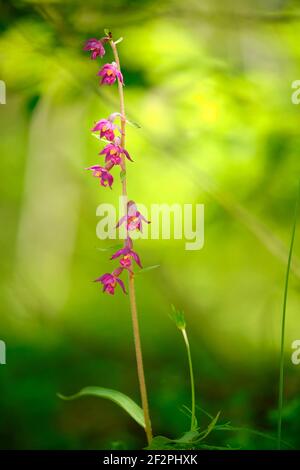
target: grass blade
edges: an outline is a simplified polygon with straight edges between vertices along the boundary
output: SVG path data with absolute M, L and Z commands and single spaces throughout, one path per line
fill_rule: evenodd
M 283 399 L 284 377 L 284 355 L 285 335 L 286 313 L 287 298 L 291 263 L 294 243 L 297 221 L 298 210 L 300 194 L 300 184 L 299 182 L 298 193 L 295 208 L 295 212 L 290 244 L 287 267 L 285 281 L 283 301 L 283 306 L 281 326 L 281 343 L 280 352 L 279 383 L 278 406 L 278 416 L 277 439 L 277 448 L 280 449 L 281 447 L 282 418 Z

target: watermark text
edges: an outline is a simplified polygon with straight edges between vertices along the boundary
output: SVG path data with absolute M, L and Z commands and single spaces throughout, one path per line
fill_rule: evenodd
M 150 225 L 144 222 L 142 231 L 136 231 L 130 232 L 130 236 L 133 240 L 138 239 L 151 239 L 156 240 L 160 239 L 167 240 L 171 239 L 180 240 L 185 240 L 185 250 L 200 250 L 204 245 L 204 204 L 175 204 L 151 204 L 149 211 L 143 204 L 138 204 L 139 211 L 146 219 L 151 221 Z M 127 235 L 126 230 L 126 223 L 117 228 L 117 223 L 122 217 L 124 205 L 124 199 L 120 196 L 119 203 L 118 214 L 115 206 L 107 203 L 101 204 L 97 207 L 96 214 L 100 219 L 97 225 L 96 230 L 97 237 L 102 240 L 109 239 L 125 239 Z

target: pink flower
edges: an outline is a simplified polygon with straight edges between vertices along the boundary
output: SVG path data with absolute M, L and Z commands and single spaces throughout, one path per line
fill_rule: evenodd
M 92 132 L 100 131 L 100 138 L 105 137 L 108 141 L 113 141 L 115 137 L 114 133 L 114 129 L 116 129 L 116 125 L 113 124 L 110 120 L 102 119 L 98 121 L 92 129 Z
M 104 84 L 110 85 L 114 84 L 117 78 L 118 78 L 119 82 L 123 85 L 123 77 L 121 72 L 118 68 L 116 63 L 112 62 L 111 64 L 106 64 L 102 67 L 98 73 L 98 77 L 99 76 L 103 77 L 100 83 L 101 85 Z
M 113 177 L 109 172 L 107 168 L 102 167 L 98 165 L 96 165 L 86 168 L 86 170 L 92 170 L 93 172 L 93 176 L 99 178 L 100 182 L 101 185 L 105 187 L 107 186 L 111 187 L 113 182 Z
M 118 269 L 114 270 L 112 274 L 108 273 L 103 274 L 103 275 L 96 279 L 95 280 L 94 282 L 101 282 L 103 286 L 103 292 L 105 292 L 111 295 L 113 295 L 116 287 L 118 283 L 122 289 L 125 294 L 126 292 L 125 287 L 123 281 L 118 277 L 121 273 L 123 270 L 123 268 L 116 268 Z
M 142 268 L 141 262 L 139 257 L 137 253 L 132 250 L 132 240 L 128 237 L 125 247 L 119 250 L 112 255 L 111 259 L 115 259 L 121 256 L 120 263 L 121 266 L 126 269 L 130 270 L 129 268 L 131 267 L 133 258 L 139 267 Z
M 127 151 L 119 145 L 114 143 L 109 143 L 111 144 L 106 145 L 104 149 L 100 152 L 100 155 L 105 155 L 105 162 L 107 163 L 109 162 L 114 165 L 120 165 L 122 162 L 122 156 L 125 155 L 125 157 L 131 161 L 133 161 Z
M 127 206 L 127 215 L 123 216 L 119 221 L 117 225 L 117 228 L 123 224 L 125 222 L 126 222 L 126 226 L 128 231 L 137 230 L 142 232 L 142 221 L 148 224 L 151 222 L 146 220 L 144 216 L 137 210 L 137 207 L 134 201 L 128 201 Z
M 87 40 L 84 46 L 84 50 L 86 51 L 90 51 L 92 52 L 91 57 L 93 60 L 97 58 L 98 56 L 103 57 L 105 53 L 105 49 L 104 49 L 102 41 L 94 38 Z

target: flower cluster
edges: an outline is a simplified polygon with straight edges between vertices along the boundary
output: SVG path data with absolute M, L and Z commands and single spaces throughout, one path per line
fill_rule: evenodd
M 114 180 L 111 171 L 114 166 L 120 166 L 123 172 L 125 169 L 125 160 L 133 161 L 128 152 L 122 145 L 122 135 L 124 143 L 124 135 L 121 129 L 114 123 L 117 117 L 124 119 L 126 118 L 119 113 L 113 113 L 106 119 L 101 119 L 95 123 L 91 131 L 99 133 L 100 139 L 105 139 L 106 144 L 104 148 L 100 151 L 99 155 L 104 157 L 104 166 L 96 165 L 91 166 L 85 169 L 92 171 L 92 175 L 99 179 L 100 185 L 111 188 Z M 103 287 L 103 292 L 113 295 L 118 284 L 122 289 L 125 294 L 126 292 L 124 284 L 120 276 L 125 269 L 132 277 L 133 273 L 132 267 L 133 261 L 141 268 L 142 266 L 139 256 L 133 249 L 133 244 L 130 235 L 130 231 L 142 231 L 142 222 L 150 223 L 138 210 L 134 201 L 128 201 L 126 209 L 126 214 L 121 218 L 117 224 L 117 228 L 125 223 L 127 236 L 123 248 L 117 251 L 112 255 L 111 260 L 119 259 L 119 266 L 111 273 L 105 273 L 94 281 L 101 283 Z M 97 74 L 102 78 L 99 85 L 111 85 L 117 81 L 122 85 L 124 84 L 122 74 L 116 62 L 112 62 L 104 65 Z M 104 44 L 110 40 L 109 36 L 99 40 L 92 38 L 86 42 L 84 48 L 85 51 L 91 51 L 91 59 L 104 56 L 105 52 Z M 116 135 L 117 131 L 120 135 Z
M 127 215 L 122 217 L 117 224 L 118 228 L 124 221 L 126 224 L 127 237 L 123 248 L 117 251 L 111 256 L 111 260 L 119 259 L 119 266 L 111 273 L 106 273 L 95 280 L 95 282 L 100 282 L 103 286 L 103 292 L 113 295 L 118 283 L 125 294 L 126 292 L 123 281 L 119 277 L 125 269 L 132 275 L 133 275 L 132 265 L 134 261 L 141 269 L 142 266 L 139 255 L 133 250 L 133 243 L 130 237 L 130 231 L 138 230 L 142 232 L 142 222 L 150 223 L 137 209 L 136 204 L 132 201 L 127 202 Z
M 99 181 L 102 186 L 107 186 L 112 187 L 113 177 L 110 172 L 114 166 L 119 165 L 123 171 L 124 167 L 124 157 L 133 162 L 127 150 L 120 145 L 121 140 L 120 137 L 115 135 L 115 131 L 117 130 L 121 132 L 118 126 L 113 123 L 118 113 L 115 113 L 107 119 L 102 119 L 95 123 L 95 124 L 91 131 L 94 132 L 99 132 L 100 139 L 105 139 L 106 143 L 105 147 L 100 151 L 99 155 L 104 157 L 104 166 L 95 165 L 85 169 L 92 170 L 93 176 L 99 178 Z
M 95 123 L 91 131 L 95 133 L 99 132 L 100 139 L 105 139 L 107 144 L 99 154 L 105 156 L 105 162 L 104 166 L 95 165 L 87 168 L 87 170 L 91 170 L 94 177 L 98 178 L 101 185 L 110 187 L 111 189 L 114 179 L 110 172 L 114 166 L 119 165 L 123 171 L 124 167 L 124 157 L 131 161 L 132 161 L 128 151 L 121 146 L 121 138 L 115 134 L 117 130 L 122 136 L 122 133 L 120 129 L 114 122 L 117 117 L 121 117 L 119 113 L 113 113 L 106 119 L 101 119 Z M 111 85 L 117 80 L 123 85 L 123 76 L 115 61 L 110 64 L 108 63 L 103 66 L 97 74 L 102 77 L 100 84 L 102 85 L 106 84 Z M 104 44 L 109 40 L 108 36 L 99 40 L 94 38 L 90 39 L 85 43 L 84 48 L 85 51 L 91 51 L 91 59 L 95 59 L 98 57 L 103 57 L 105 53 Z

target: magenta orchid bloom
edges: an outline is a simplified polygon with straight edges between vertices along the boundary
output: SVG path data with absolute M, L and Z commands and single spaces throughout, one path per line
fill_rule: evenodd
M 113 177 L 109 172 L 107 168 L 102 167 L 98 165 L 96 165 L 86 168 L 86 170 L 90 170 L 93 172 L 93 176 L 99 178 L 100 182 L 101 185 L 105 187 L 109 186 L 111 188 L 113 181 Z
M 142 232 L 142 222 L 144 222 L 148 224 L 150 223 L 137 209 L 137 207 L 134 201 L 129 201 L 127 204 L 127 215 L 123 216 L 119 221 L 117 225 L 117 228 L 121 226 L 125 221 L 128 232 L 129 231 L 137 230 Z
M 100 155 L 105 155 L 105 162 L 108 163 L 108 162 L 113 164 L 114 165 L 118 165 L 122 163 L 122 155 L 126 155 L 124 156 L 131 161 L 133 161 L 127 151 L 119 145 L 115 143 L 111 143 L 107 145 L 106 145 L 102 151 L 101 150 Z
M 100 83 L 101 85 L 104 84 L 111 85 L 115 83 L 115 82 L 117 78 L 122 85 L 124 84 L 123 79 L 122 73 L 121 72 L 118 68 L 117 64 L 114 62 L 110 63 L 112 64 L 106 64 L 102 67 L 98 73 L 98 77 L 99 76 L 103 77 Z
M 131 271 L 130 268 L 132 264 L 132 258 L 136 262 L 139 267 L 142 268 L 141 262 L 139 257 L 137 253 L 132 250 L 132 240 L 128 237 L 127 242 L 125 247 L 119 250 L 112 255 L 111 259 L 115 259 L 121 256 L 120 263 L 122 267 Z
M 102 41 L 94 38 L 87 40 L 84 46 L 84 50 L 87 51 L 91 51 L 91 59 L 94 60 L 99 56 L 99 57 L 103 57 L 105 53 L 105 49 L 104 49 Z
M 113 141 L 115 137 L 114 130 L 117 126 L 113 124 L 110 120 L 104 119 L 99 120 L 101 121 L 96 122 L 95 126 L 92 128 L 92 132 L 95 132 L 100 131 L 100 138 L 105 137 L 108 141 Z
M 126 295 L 126 292 L 124 284 L 122 280 L 118 277 L 121 273 L 123 270 L 123 268 L 116 268 L 118 269 L 114 270 L 112 274 L 108 273 L 103 274 L 103 275 L 96 279 L 95 280 L 94 282 L 98 282 L 102 283 L 103 287 L 103 292 L 105 292 L 111 295 L 114 295 L 115 287 L 116 289 L 118 283 Z

